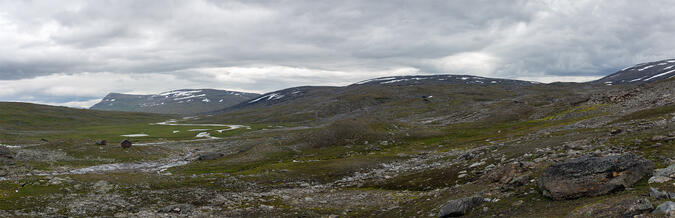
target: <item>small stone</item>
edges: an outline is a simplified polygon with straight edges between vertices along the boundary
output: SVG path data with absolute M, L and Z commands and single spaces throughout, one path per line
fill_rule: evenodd
M 158 213 L 181 213 L 183 214 L 187 213 L 192 209 L 192 205 L 188 204 L 177 204 L 173 205 L 170 205 L 160 209 L 159 211 L 158 209 Z
M 512 202 L 512 206 L 519 206 L 523 204 L 525 202 L 523 200 L 519 200 L 517 201 L 513 203 Z

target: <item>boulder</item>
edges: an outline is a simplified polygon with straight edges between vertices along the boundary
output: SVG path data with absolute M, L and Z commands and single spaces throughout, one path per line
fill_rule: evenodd
M 127 139 L 124 139 L 124 140 L 120 142 L 120 146 L 123 148 L 130 148 L 132 146 L 132 142 Z
M 192 205 L 188 204 L 176 204 L 174 205 L 170 205 L 162 208 L 158 210 L 158 213 L 178 213 L 182 214 L 189 213 L 192 209 Z
M 621 133 L 624 131 L 621 129 L 614 129 L 610 131 L 611 136 L 612 135 L 616 135 Z
M 15 153 L 8 148 L 3 146 L 0 146 L 0 165 L 14 165 L 14 159 Z
M 594 157 L 586 156 L 551 165 L 545 169 L 539 179 L 539 187 L 543 195 L 555 200 L 572 199 L 588 196 L 595 196 L 602 195 L 621 190 L 631 186 L 642 178 L 651 174 L 654 166 L 652 162 L 633 154 L 602 157 Z
M 667 201 L 657 206 L 655 210 L 651 212 L 654 214 L 664 214 L 669 215 L 675 212 L 675 202 L 669 201 Z
M 673 164 L 665 168 L 660 169 L 656 169 L 653 176 L 647 181 L 650 183 L 664 183 L 670 181 L 675 178 L 675 164 Z
M 96 145 L 107 145 L 107 141 L 105 140 L 98 140 L 97 142 L 96 140 Z
M 224 154 L 220 153 L 213 152 L 209 152 L 207 153 L 203 153 L 199 155 L 198 160 L 202 161 L 205 160 L 215 160 L 224 157 Z
M 480 205 L 485 202 L 484 198 L 476 196 L 468 197 L 449 201 L 444 205 L 441 208 L 439 212 L 438 217 L 444 218 L 445 217 L 456 217 L 465 215 L 469 210 Z

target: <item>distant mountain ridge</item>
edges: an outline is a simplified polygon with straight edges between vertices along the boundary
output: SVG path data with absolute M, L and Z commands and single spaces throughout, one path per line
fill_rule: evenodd
M 240 103 L 259 96 L 258 94 L 223 90 L 207 89 L 180 89 L 152 95 L 137 95 L 129 94 L 111 93 L 104 97 L 101 101 L 89 108 L 95 110 L 118 111 L 159 113 L 168 114 L 188 114 L 201 113 L 223 109 Z
M 271 105 L 303 97 L 311 93 L 315 95 L 318 93 L 322 93 L 330 95 L 359 86 L 380 86 L 384 87 L 395 86 L 424 85 L 483 85 L 488 86 L 492 85 L 515 86 L 526 86 L 528 85 L 541 84 L 537 82 L 517 80 L 491 78 L 467 75 L 461 75 L 444 74 L 440 75 L 421 75 L 399 76 L 382 77 L 362 81 L 343 87 L 304 86 L 289 88 L 263 94 L 256 98 L 241 103 L 230 109 L 244 108 L 252 106 Z
M 675 59 L 668 59 L 659 61 L 643 63 L 631 66 L 623 69 L 617 72 L 590 83 L 596 83 L 609 85 L 620 84 L 634 84 L 654 82 L 656 81 L 673 78 L 675 77 Z

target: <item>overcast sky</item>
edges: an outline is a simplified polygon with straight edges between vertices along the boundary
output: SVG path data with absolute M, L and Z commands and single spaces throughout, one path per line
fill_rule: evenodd
M 344 85 L 375 77 L 412 74 L 464 74 L 545 82 L 558 81 L 586 81 L 598 78 L 633 64 L 675 57 L 675 7 L 672 1 L 580 1 L 447 1 L 348 1 L 203 1 L 195 0 L 173 1 L 30 1 L 0 0 L 0 101 L 22 101 L 79 107 L 90 106 L 110 92 L 131 93 L 152 93 L 185 88 L 214 88 L 262 93 L 299 85 Z

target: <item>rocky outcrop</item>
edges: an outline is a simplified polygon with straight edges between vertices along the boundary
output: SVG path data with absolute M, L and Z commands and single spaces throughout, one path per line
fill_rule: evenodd
M 476 196 L 468 197 L 449 201 L 444 205 L 441 208 L 439 212 L 438 217 L 444 218 L 445 217 L 456 217 L 465 215 L 469 210 L 480 205 L 485 202 L 484 198 Z
M 539 187 L 542 191 L 543 195 L 555 200 L 571 199 L 589 196 L 595 196 L 607 194 L 614 191 L 622 190 L 632 185 L 642 178 L 651 174 L 654 166 L 652 162 L 633 154 L 626 155 L 599 157 L 593 157 L 587 156 L 566 161 L 562 163 L 555 164 L 546 168 L 539 180 Z

